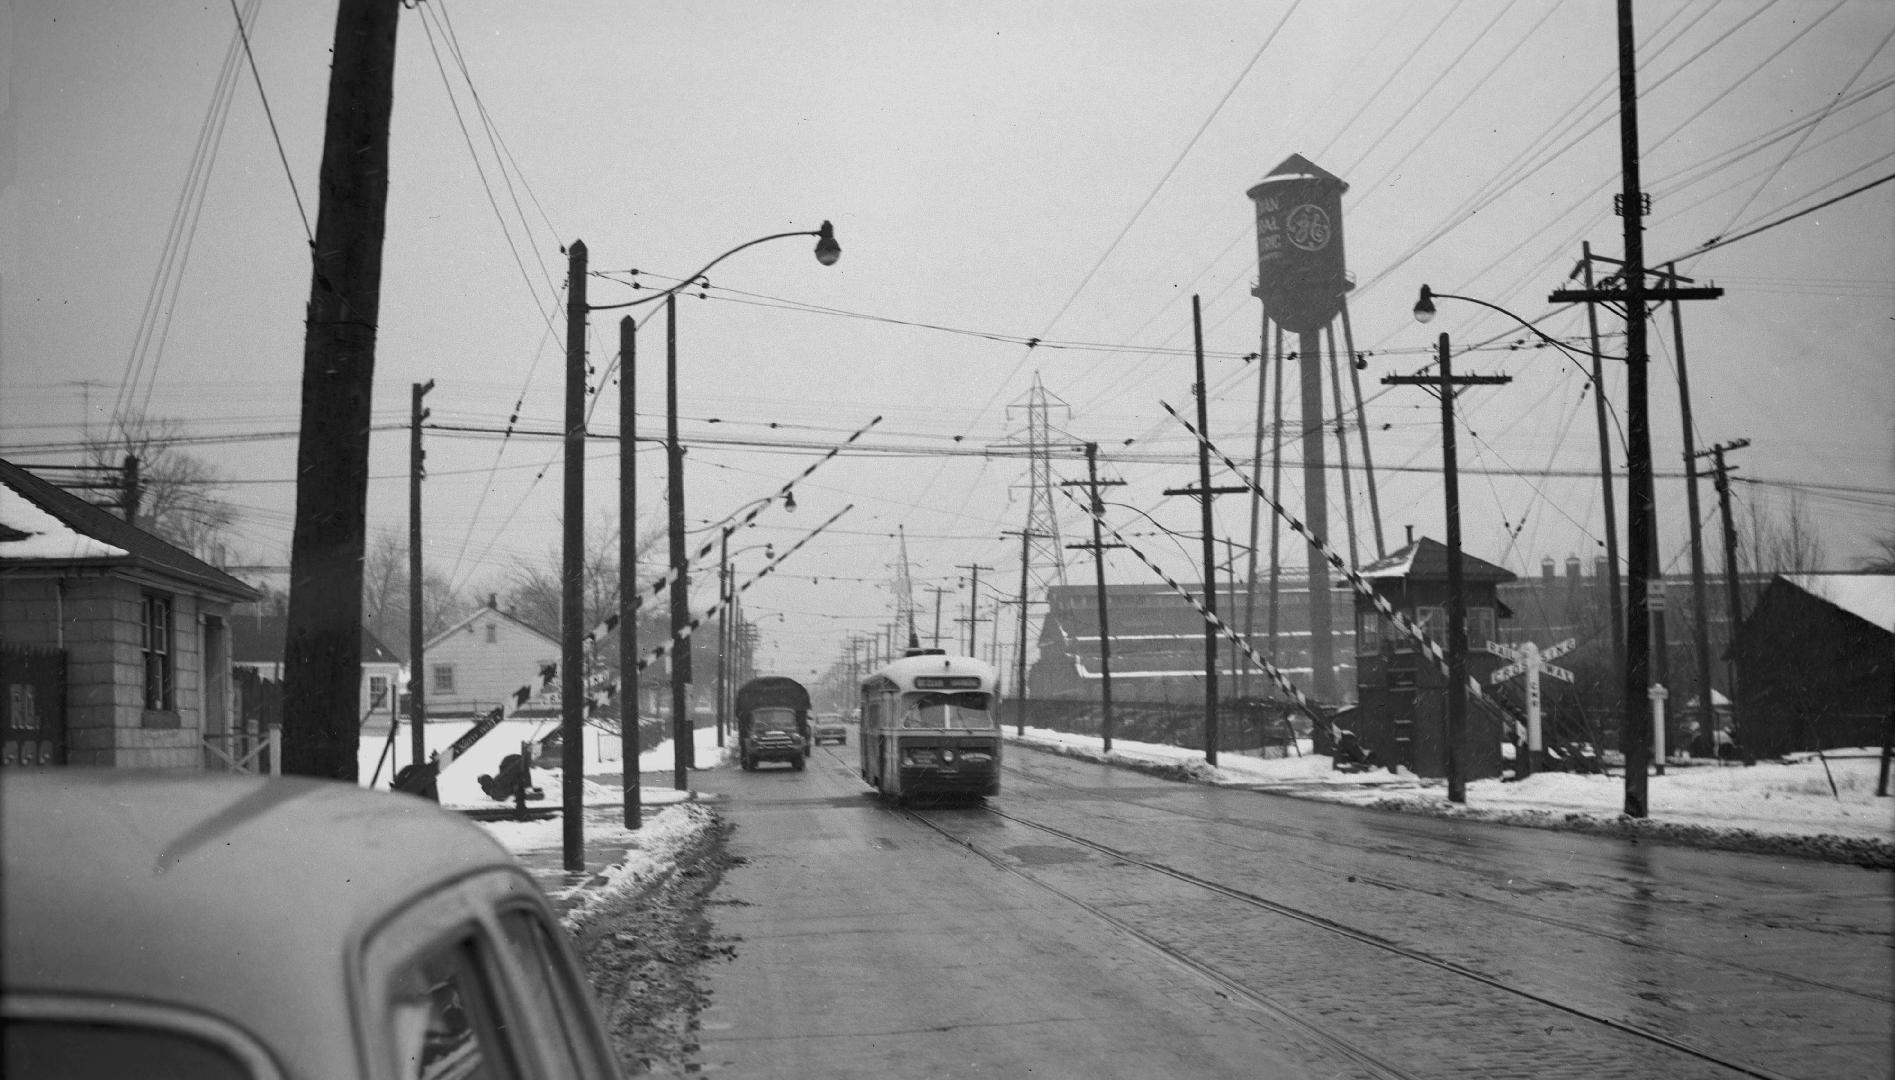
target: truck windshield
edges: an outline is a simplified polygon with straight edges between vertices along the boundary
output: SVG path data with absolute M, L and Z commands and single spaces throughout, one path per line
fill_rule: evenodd
M 908 695 L 902 723 L 903 728 L 935 728 L 988 729 L 993 727 L 993 718 L 988 710 L 989 696 L 983 692 L 933 692 Z
M 797 729 L 795 710 L 789 708 L 773 707 L 756 708 L 752 714 L 752 724 L 760 730 L 767 730 L 793 732 Z

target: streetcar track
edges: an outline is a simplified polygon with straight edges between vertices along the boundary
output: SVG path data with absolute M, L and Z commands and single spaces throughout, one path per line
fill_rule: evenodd
M 1836 993 L 1879 1004 L 1895 1003 L 1895 997 L 1859 990 L 1792 973 L 1773 970 L 1612 932 L 1599 927 L 1522 909 L 1505 901 L 1469 892 L 1452 893 L 1356 873 L 1353 880 L 1395 892 L 1407 892 L 1453 903 L 1474 903 L 1505 913 L 1511 917 L 1618 944 L 1649 950 L 1769 980 Z M 1194 821 L 1264 833 L 1265 829 L 1258 823 L 1200 814 L 1176 807 L 1155 805 L 1135 797 L 1125 797 L 1123 801 L 1160 813 L 1168 814 Z M 1095 790 L 1029 771 L 1009 763 L 1003 768 L 1033 782 L 1076 792 Z M 1328 865 L 1281 853 L 1279 859 L 1317 870 L 1332 871 Z M 1413 853 L 1381 847 L 1363 847 L 1364 851 L 1406 859 L 1417 858 Z M 1302 831 L 1301 838 L 1324 843 L 1337 842 L 1332 838 Z M 1135 822 L 1121 818 L 1120 823 L 1130 828 L 1141 827 Z
M 1564 1002 L 1316 913 L 1222 884 L 1043 823 L 981 803 L 984 813 L 1097 852 L 1125 865 L 1134 866 L 1244 904 L 1544 1007 L 1756 1080 L 1785 1080 L 1783 1075 L 1761 1067 L 1725 1059 L 1708 1050 L 1644 1027 Z M 1066 901 L 1236 995 L 1282 1019 L 1380 1075 L 1407 1080 L 1416 1075 L 1394 1065 L 1213 966 L 1045 880 L 1009 859 L 951 831 L 910 807 L 894 807 L 893 811 L 976 855 L 992 865 Z
M 1291 1010 L 1239 980 L 1144 931 L 1137 926 L 1030 873 L 1009 860 L 951 832 L 911 808 L 898 806 L 888 808 L 895 814 L 923 826 L 1001 870 L 1060 898 L 1235 996 L 1295 1028 L 1385 1080 L 1420 1080 L 1420 1075 L 1391 1064 L 1371 1052 Z

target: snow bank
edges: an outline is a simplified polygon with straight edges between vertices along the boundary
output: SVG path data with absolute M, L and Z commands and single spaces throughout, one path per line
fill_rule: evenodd
M 1201 750 L 1116 740 L 1111 755 L 1102 754 L 1098 738 L 1029 727 L 1023 736 L 1008 735 L 1008 740 L 1184 781 L 1239 787 L 1384 809 L 1657 840 L 1728 849 L 1802 855 L 1895 870 L 1895 799 L 1875 797 L 1878 753 L 1868 748 L 1830 752 L 1826 762 L 1813 754 L 1750 766 L 1698 762 L 1668 765 L 1666 775 L 1648 777 L 1648 818 L 1624 817 L 1624 776 L 1541 772 L 1521 782 L 1482 780 L 1468 783 L 1466 804 L 1448 803 L 1444 782 L 1376 769 L 1359 773 L 1336 772 L 1329 757 L 1311 754 L 1304 739 L 1301 756 L 1269 760 L 1225 751 L 1214 769 L 1204 762 Z

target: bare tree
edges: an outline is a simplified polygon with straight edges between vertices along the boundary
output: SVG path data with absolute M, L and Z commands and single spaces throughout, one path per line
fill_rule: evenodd
M 381 641 L 403 656 L 408 653 L 409 617 L 409 553 L 405 537 L 395 530 L 381 530 L 370 538 L 364 560 L 363 624 Z M 471 602 L 456 590 L 445 576 L 423 570 L 423 636 L 429 639 L 468 612 Z
M 1859 564 L 1860 569 L 1872 573 L 1895 573 L 1895 533 L 1873 541 L 1877 550 L 1875 554 L 1861 560 Z
M 212 466 L 179 448 L 183 428 L 178 421 L 133 414 L 114 426 L 112 433 L 88 438 L 85 454 L 88 464 L 100 471 L 120 472 L 130 457 L 138 460 L 134 520 L 140 527 L 185 550 L 216 562 L 226 530 L 237 520 L 237 508 L 214 495 L 221 481 Z
M 1827 556 L 1820 538 L 1810 527 L 1803 498 L 1793 493 L 1786 509 L 1779 514 L 1772 514 L 1756 503 L 1750 504 L 1749 559 L 1740 558 L 1760 578 L 1750 585 L 1745 604 L 1746 610 L 1750 609 L 1772 575 L 1814 572 L 1823 569 Z

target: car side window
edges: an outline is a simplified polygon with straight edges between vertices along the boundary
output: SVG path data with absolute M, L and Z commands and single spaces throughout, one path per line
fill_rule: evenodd
M 521 1004 L 533 1014 L 532 1020 L 551 1044 L 549 1057 L 557 1061 L 559 1074 L 568 1077 L 601 1077 L 613 1075 L 599 1058 L 601 1051 L 584 1020 L 595 1012 L 583 989 L 575 980 L 576 973 L 563 959 L 544 922 L 521 910 L 503 912 L 499 918 L 502 940 L 523 974 L 526 983 L 521 989 Z
M 398 974 L 389 1017 L 400 1075 L 407 1080 L 514 1080 L 520 1075 L 504 1020 L 497 1008 L 490 980 L 471 937 L 460 937 L 425 953 Z

